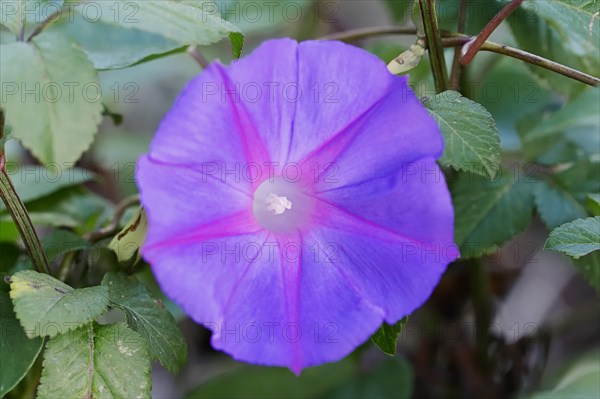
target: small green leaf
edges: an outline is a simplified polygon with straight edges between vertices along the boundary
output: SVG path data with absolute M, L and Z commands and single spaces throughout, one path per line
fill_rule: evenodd
M 427 100 L 424 104 L 439 124 L 445 143 L 444 153 L 440 159 L 441 164 L 452 166 L 457 169 L 480 174 L 488 177 L 493 178 L 499 168 L 500 154 L 500 139 L 493 119 L 489 112 L 482 106 L 464 97 L 460 93 L 453 91 L 446 91 Z
M 63 36 L 50 32 L 46 32 L 33 38 L 31 43 L 19 42 L 2 45 L 0 67 L 0 81 L 3 91 L 1 107 L 5 109 L 7 121 L 11 124 L 14 136 L 42 162 L 46 164 L 52 163 L 67 164 L 76 161 L 91 144 L 101 119 L 102 107 L 99 93 L 100 87 L 96 78 L 96 72 L 83 51 Z
M 372 335 L 371 339 L 375 345 L 376 345 L 385 353 L 391 355 L 395 355 L 396 352 L 398 336 L 404 326 L 408 321 L 408 317 L 405 317 L 393 325 L 390 325 L 384 322 L 380 328 L 378 329 L 376 333 Z
M 586 212 L 583 206 L 571 192 L 550 179 L 543 181 L 536 182 L 533 190 L 536 207 L 541 218 L 550 230 L 560 225 L 575 219 L 585 217 Z
M 600 249 L 600 217 L 596 216 L 583 219 L 578 219 L 554 229 L 551 233 L 545 244 L 545 248 L 561 252 L 576 258 L 583 256 Z
M 118 261 L 121 263 L 126 263 L 132 266 L 140 260 L 139 249 L 143 243 L 146 237 L 147 221 L 146 214 L 140 207 L 137 211 L 125 226 L 111 241 L 108 247 L 116 253 Z
M 106 311 L 109 303 L 107 287 L 101 286 L 75 289 L 48 275 L 29 270 L 25 270 L 16 273 L 10 277 L 10 296 L 13 302 L 16 315 L 25 329 L 28 337 L 45 336 L 53 337 L 88 323 Z
M 0 371 L 0 397 L 2 397 L 16 386 L 19 381 L 24 377 L 41 351 L 43 344 L 43 339 L 39 338 L 30 339 L 26 337 L 25 332 L 19 323 L 15 316 L 8 293 L 0 291 L 0 352 L 2 357 Z
M 238 32 L 230 32 L 229 35 L 232 47 L 232 52 L 234 59 L 236 59 L 240 58 L 244 44 L 244 36 L 242 33 Z
M 529 226 L 532 216 L 534 204 L 530 183 L 501 168 L 499 174 L 493 181 L 471 174 L 461 174 L 453 185 L 451 189 L 455 211 L 455 239 L 460 248 L 462 258 L 473 258 L 493 252 L 501 245 Z
M 102 285 L 108 288 L 109 298 L 112 304 L 125 312 L 129 326 L 147 340 L 149 352 L 152 359 L 158 359 L 162 365 L 172 372 L 177 373 L 187 358 L 187 345 L 173 317 L 164 307 L 161 302 L 152 297 L 149 291 L 138 281 L 132 277 L 128 277 L 124 274 L 108 273 L 102 281 Z
M 75 398 L 150 398 L 151 385 L 150 374 L 150 361 L 144 339 L 130 329 L 123 323 L 104 325 L 93 323 L 68 333 L 54 337 L 48 343 L 44 355 L 43 370 L 37 395 L 38 399 Z
M 586 201 L 586 203 L 590 211 L 593 216 L 600 216 L 600 193 L 596 193 L 592 194 L 588 194 Z

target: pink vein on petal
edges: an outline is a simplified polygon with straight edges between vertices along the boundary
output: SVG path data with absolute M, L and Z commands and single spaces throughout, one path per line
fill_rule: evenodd
M 228 100 L 241 142 L 245 158 L 248 163 L 255 162 L 261 164 L 270 163 L 270 157 L 262 137 L 258 133 L 256 126 L 247 110 L 243 105 L 243 98 L 236 99 L 231 96 L 236 92 L 236 88 L 232 87 L 232 83 L 223 66 L 217 63 L 217 68 L 223 79 Z M 258 182 L 253 183 L 255 189 Z
M 361 125 L 367 120 L 370 113 L 382 103 L 389 92 L 388 88 L 381 97 L 344 127 L 325 141 L 318 147 L 309 153 L 300 163 L 303 173 L 307 167 L 309 168 L 316 163 L 321 165 L 330 164 L 336 161 L 341 154 L 345 151 L 356 136 Z M 315 178 L 320 178 L 320 175 Z
M 303 242 L 301 234 L 297 231 L 297 236 L 293 238 L 286 236 L 276 236 L 280 253 L 281 269 L 283 284 L 282 288 L 285 301 L 285 312 L 287 319 L 286 321 L 300 328 L 300 281 L 302 258 L 302 252 Z M 302 369 L 302 358 L 298 340 L 294 342 L 289 341 L 292 346 L 292 361 L 291 370 L 298 375 Z M 286 257 L 285 249 L 290 246 L 296 248 L 299 252 L 294 256 L 290 257 L 288 253 Z
M 245 191 L 229 183 L 228 183 L 226 179 L 221 179 L 198 168 L 202 166 L 202 164 L 197 164 L 173 163 L 168 161 L 160 160 L 154 157 L 150 154 L 145 155 L 149 161 L 157 165 L 175 168 L 179 168 L 188 169 L 200 174 L 211 180 L 215 180 L 240 193 L 245 195 L 250 198 L 253 198 L 253 193 Z
M 228 312 L 230 306 L 237 293 L 237 292 L 242 281 L 246 276 L 251 266 L 258 257 L 262 255 L 262 251 L 266 243 L 272 235 L 270 232 L 260 246 L 259 250 L 258 250 L 256 255 L 252 259 L 248 261 L 243 271 L 239 277 L 235 282 L 230 293 L 229 297 L 222 310 L 222 315 L 224 319 Z
M 252 213 L 246 210 L 226 217 L 221 218 L 197 227 L 172 239 L 167 240 L 151 244 L 143 247 L 143 251 L 146 256 L 150 252 L 160 248 L 205 241 L 209 239 L 213 239 L 250 234 L 259 232 L 265 229 L 257 224 Z
M 352 233 L 358 234 L 386 241 L 395 241 L 399 240 L 419 245 L 426 246 L 427 243 L 412 237 L 400 233 L 361 217 L 353 213 L 343 209 L 339 205 L 327 201 L 319 197 L 313 196 L 320 204 L 319 208 L 321 209 L 320 216 L 323 221 L 323 226 Z M 332 220 L 340 224 L 336 225 L 330 225 L 326 224 L 326 220 Z

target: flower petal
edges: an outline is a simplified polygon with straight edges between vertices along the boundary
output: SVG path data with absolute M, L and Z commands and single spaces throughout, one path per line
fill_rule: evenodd
M 248 210 L 252 203 L 252 196 L 246 192 L 248 183 L 242 180 L 237 184 L 222 181 L 217 177 L 204 173 L 198 169 L 173 165 L 154 160 L 146 155 L 138 160 L 137 180 L 140 191 L 141 201 L 146 210 L 149 221 L 149 227 L 144 247 L 149 246 L 172 239 L 189 236 L 194 230 L 224 218 L 243 213 L 246 217 L 238 217 L 234 223 L 229 224 L 229 229 L 239 225 L 240 232 L 256 231 L 261 230 Z M 216 227 L 214 234 L 219 234 Z
M 246 274 L 238 283 L 225 310 L 224 321 L 215 332 L 212 339 L 213 346 L 224 350 L 237 359 L 265 365 L 286 366 L 298 374 L 304 367 L 341 359 L 369 337 L 380 326 L 383 316 L 383 310 L 370 304 L 345 276 L 342 269 L 331 264 L 325 253 L 315 252 L 314 239 L 310 237 L 306 243 L 298 236 L 278 237 L 268 243 L 275 251 L 266 251 L 249 266 Z
M 252 52 L 251 56 L 243 58 L 231 64 L 226 71 L 232 86 L 236 91 L 236 95 L 250 114 L 251 120 L 262 140 L 266 143 L 271 160 L 280 164 L 284 163 L 290 143 L 292 124 L 296 108 L 296 101 L 291 96 L 296 85 L 298 69 L 297 62 L 297 51 L 298 43 L 291 39 L 275 39 L 264 42 Z
M 406 164 L 404 168 L 390 175 L 373 179 L 357 184 L 329 190 L 317 194 L 318 198 L 328 202 L 350 214 L 358 215 L 368 224 L 379 226 L 394 232 L 405 235 L 416 241 L 454 247 L 454 215 L 450 194 L 442 172 L 433 158 L 426 158 Z M 333 220 L 326 211 L 321 211 L 325 213 L 322 218 L 327 225 L 327 219 Z
M 450 196 L 441 172 L 433 159 L 423 160 L 419 173 L 412 174 L 400 173 L 361 184 L 321 193 L 319 207 L 324 225 L 315 229 L 315 233 L 337 250 L 340 261 L 352 279 L 358 282 L 372 303 L 385 309 L 387 322 L 394 322 L 408 314 L 425 301 L 437 283 L 447 265 L 458 257 L 458 251 L 453 239 L 453 214 Z
M 364 50 L 340 42 L 326 41 L 306 41 L 298 45 L 298 98 L 292 133 L 292 141 L 287 159 L 291 162 L 299 162 L 352 123 L 382 99 L 394 78 L 380 59 Z M 368 90 L 365 86 L 365 77 L 368 77 Z
M 152 266 L 152 271 L 163 292 L 183 309 L 193 319 L 216 332 L 222 319 L 223 310 L 237 282 L 244 276 L 247 267 L 268 235 L 267 231 L 253 234 L 242 234 L 225 237 L 218 237 L 190 243 L 177 243 L 144 252 L 144 257 Z
M 266 148 L 263 141 L 257 136 L 256 129 L 249 117 L 242 102 L 235 96 L 225 68 L 219 62 L 214 62 L 186 86 L 167 115 L 163 119 L 151 144 L 150 153 L 153 159 L 183 165 L 193 165 L 208 164 L 230 170 L 241 163 L 266 161 Z
M 394 173 L 425 157 L 439 158 L 443 150 L 443 138 L 436 123 L 409 87 L 405 77 L 394 77 L 394 82 L 390 86 L 386 95 L 380 100 L 365 114 L 351 125 L 322 146 L 303 161 L 303 174 L 314 178 L 320 190 L 355 184 Z M 314 173 L 315 167 L 319 168 L 319 176 Z

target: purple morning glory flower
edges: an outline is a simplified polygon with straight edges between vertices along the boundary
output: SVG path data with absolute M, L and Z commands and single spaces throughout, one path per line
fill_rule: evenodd
M 302 42 L 284 39 L 267 41 L 248 56 L 226 67 L 216 61 L 189 83 L 159 127 L 148 154 L 140 158 L 137 176 L 143 204 L 149 217 L 149 229 L 142 251 L 162 289 L 193 319 L 212 330 L 212 345 L 240 360 L 264 365 L 285 366 L 298 373 L 305 367 L 341 359 L 370 337 L 384 321 L 392 324 L 416 309 L 428 298 L 448 264 L 459 255 L 453 242 L 453 208 L 444 178 L 436 164 L 444 145 L 437 125 L 407 85 L 406 78 L 389 74 L 383 61 L 361 49 L 338 42 Z

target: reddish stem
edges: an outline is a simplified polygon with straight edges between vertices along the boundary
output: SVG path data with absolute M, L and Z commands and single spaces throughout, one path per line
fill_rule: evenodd
M 508 4 L 490 20 L 473 42 L 467 44 L 469 46 L 465 54 L 459 60 L 462 65 L 468 65 L 473 59 L 484 43 L 501 23 L 515 10 L 520 6 L 523 0 L 514 0 Z

